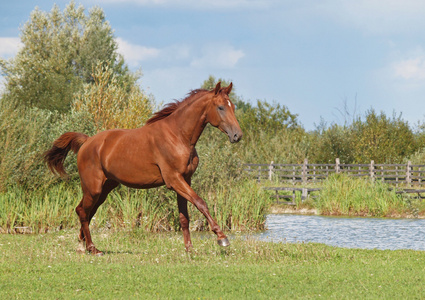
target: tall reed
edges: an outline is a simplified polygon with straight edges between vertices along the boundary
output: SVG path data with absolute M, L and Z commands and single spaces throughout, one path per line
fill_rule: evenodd
M 83 196 L 77 180 L 51 185 L 48 189 L 30 190 L 17 186 L 0 193 L 0 232 L 42 232 L 67 228 L 79 227 L 78 217 L 75 213 L 75 208 Z M 134 228 L 138 227 L 151 232 L 180 230 L 179 216 L 175 192 L 168 190 L 164 187 L 147 190 L 138 190 L 120 186 L 110 193 L 106 201 L 99 209 L 92 221 L 91 226 L 99 228 Z M 215 189 L 211 189 L 204 197 L 209 206 L 211 213 L 224 230 L 234 230 L 262 229 L 264 225 L 268 199 L 257 185 L 247 181 L 242 181 L 232 186 L 226 186 L 218 185 Z M 210 230 L 204 217 L 192 204 L 188 203 L 192 230 Z
M 5 232 L 42 232 L 67 227 L 72 227 L 77 224 L 77 220 L 74 215 L 74 209 L 76 205 L 81 198 L 79 190 L 68 184 L 62 183 L 54 186 L 50 189 L 43 191 L 26 190 L 20 187 L 9 188 L 7 192 L 0 193 L 0 231 Z
M 407 204 L 402 198 L 396 194 L 394 190 L 390 190 L 388 185 L 379 181 L 373 182 L 369 179 L 356 178 L 350 177 L 345 174 L 337 174 L 331 176 L 324 182 L 318 198 L 314 204 L 321 214 L 342 215 L 386 216 L 389 216 L 395 213 L 404 213 L 408 208 Z
M 232 185 L 220 185 L 216 187 L 215 193 L 210 193 L 206 200 L 209 205 L 210 211 L 212 215 L 217 221 L 220 226 L 226 230 L 246 231 L 247 230 L 257 230 L 264 229 L 265 219 L 269 205 L 269 198 L 261 187 L 254 182 L 246 180 L 241 180 L 241 181 Z M 200 220 L 204 220 L 202 216 Z

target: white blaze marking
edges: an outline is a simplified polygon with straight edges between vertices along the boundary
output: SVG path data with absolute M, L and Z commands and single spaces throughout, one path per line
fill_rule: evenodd
M 227 100 L 229 107 L 231 107 L 231 104 L 229 100 Z

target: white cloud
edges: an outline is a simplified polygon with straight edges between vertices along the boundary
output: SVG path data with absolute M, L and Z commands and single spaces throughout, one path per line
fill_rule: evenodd
M 408 59 L 401 60 L 394 63 L 392 67 L 393 69 L 393 73 L 396 78 L 400 78 L 405 80 L 414 81 L 421 81 L 425 79 L 425 55 L 417 57 Z
M 400 83 L 405 84 L 422 84 L 425 80 L 425 50 L 419 46 L 404 52 L 396 49 L 391 55 L 391 60 L 387 68 L 389 75 Z
M 3 57 L 9 57 L 15 55 L 18 51 L 21 46 L 20 38 L 10 37 L 0 37 L 0 56 Z
M 128 42 L 121 38 L 117 38 L 116 40 L 118 44 L 118 52 L 123 55 L 127 63 L 131 65 L 137 66 L 143 61 L 158 57 L 162 51 L 156 48 L 151 48 L 143 46 L 132 44 Z
M 411 100 L 413 100 L 413 94 L 420 93 L 423 95 L 425 84 L 425 51 L 421 47 L 417 47 L 408 51 L 400 51 L 397 49 L 393 50 L 389 55 L 387 63 L 382 68 L 378 68 L 370 72 L 370 84 L 379 90 L 381 99 L 387 98 L 400 99 L 406 99 L 412 96 Z
M 202 56 L 192 60 L 191 65 L 192 67 L 201 68 L 210 68 L 229 69 L 235 67 L 239 60 L 245 56 L 244 52 L 241 50 L 236 50 L 233 46 L 227 45 L 220 46 L 214 45 L 210 45 L 203 48 L 202 52 Z

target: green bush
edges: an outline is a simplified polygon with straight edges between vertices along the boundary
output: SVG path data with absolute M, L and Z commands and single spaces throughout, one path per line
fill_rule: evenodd
M 78 131 L 90 134 L 94 134 L 94 127 L 86 113 L 71 112 L 67 114 L 61 114 L 36 108 L 24 108 L 16 105 L 12 102 L 7 103 L 3 100 L 0 101 L 0 191 L 4 191 L 10 186 L 20 185 L 26 188 L 32 189 L 37 188 L 55 181 L 55 177 L 49 171 L 43 161 L 42 156 L 43 152 L 50 148 L 53 141 L 63 133 L 67 131 Z M 70 174 L 76 175 L 75 157 L 70 157 L 67 164 L 68 168 L 75 171 Z

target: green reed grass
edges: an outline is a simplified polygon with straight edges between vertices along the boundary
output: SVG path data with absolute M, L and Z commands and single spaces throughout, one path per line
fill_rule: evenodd
M 82 193 L 78 182 L 69 181 L 56 184 L 44 189 L 34 190 L 26 190 L 21 187 L 10 188 L 5 192 L 0 193 L 0 232 L 43 232 L 79 226 L 78 218 L 75 212 L 75 208 L 82 198 Z M 180 230 L 179 216 L 175 192 L 162 188 L 146 190 L 137 190 L 121 186 L 111 192 L 104 204 L 100 206 L 91 224 L 91 228 L 141 228 L 149 232 L 168 231 L 176 231 Z M 211 190 L 203 197 L 208 204 L 212 215 L 224 230 L 241 230 L 260 229 L 264 228 L 265 216 L 268 205 L 268 199 L 259 186 L 248 181 L 241 181 L 231 187 L 221 186 Z M 190 202 L 188 204 L 192 230 L 210 230 L 205 218 Z
M 251 181 L 242 181 L 242 182 L 233 186 L 221 186 L 217 187 L 217 192 L 215 201 L 212 208 L 209 209 L 213 211 L 219 225 L 229 230 L 256 230 L 264 228 L 265 218 L 269 204 L 269 199 L 266 193 L 255 183 Z
M 17 231 L 34 232 L 46 231 L 59 228 L 75 226 L 76 220 L 73 215 L 76 201 L 78 195 L 73 188 L 65 184 L 57 184 L 54 188 L 43 191 L 29 191 L 22 188 L 11 188 L 6 192 L 0 194 L 0 230 L 4 232 L 13 232 Z M 17 230 L 16 227 L 21 227 Z
M 396 213 L 401 214 L 406 212 L 409 208 L 407 202 L 400 196 L 395 193 L 395 190 L 390 190 L 388 185 L 379 181 L 373 182 L 368 179 L 356 178 L 350 177 L 344 174 L 335 174 L 324 181 L 322 188 L 316 201 L 314 201 L 314 206 L 318 209 L 321 214 L 350 215 L 379 216 L 390 216 Z

